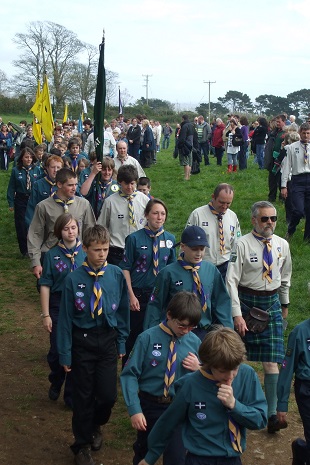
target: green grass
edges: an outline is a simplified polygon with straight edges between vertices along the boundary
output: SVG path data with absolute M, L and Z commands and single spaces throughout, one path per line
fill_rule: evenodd
M 33 119 L 33 117 L 32 113 L 28 113 L 19 115 L 13 114 L 3 114 L 3 112 L 0 116 L 1 116 L 4 123 L 8 123 L 9 121 L 14 123 L 18 125 L 21 120 L 25 120 L 28 122 L 26 123 L 31 123 Z

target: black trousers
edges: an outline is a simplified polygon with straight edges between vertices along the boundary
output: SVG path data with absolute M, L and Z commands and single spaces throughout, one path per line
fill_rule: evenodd
M 140 311 L 130 311 L 130 333 L 128 338 L 126 341 L 126 355 L 122 359 L 122 366 L 124 366 L 139 334 L 143 333 L 143 326 L 146 308 L 152 291 L 152 289 L 145 289 L 133 288 L 134 293 L 139 302 L 140 306 Z
M 105 327 L 98 327 L 90 329 L 83 329 L 74 327 L 72 337 L 72 359 L 73 409 L 72 426 L 75 442 L 71 447 L 72 450 L 76 455 L 80 449 L 91 444 L 94 430 L 96 426 L 106 424 L 110 418 L 111 412 L 117 397 L 117 357 L 116 342 L 117 334 L 114 329 Z
M 28 229 L 26 225 L 25 218 L 26 210 L 28 202 L 30 195 L 28 194 L 16 193 L 14 201 L 14 216 L 16 232 L 20 251 L 23 256 L 27 253 L 27 237 Z
M 137 431 L 137 439 L 133 445 L 133 449 L 135 454 L 133 460 L 133 465 L 138 465 L 140 461 L 144 458 L 148 450 L 147 441 L 148 436 L 158 419 L 165 411 L 169 406 L 169 404 L 160 404 L 144 398 L 140 396 L 140 402 L 142 410 L 147 422 L 147 431 Z M 170 441 L 167 445 L 163 453 L 163 465 L 184 465 L 185 461 L 185 449 L 182 440 L 182 425 L 179 425 L 176 429 Z
M 63 367 L 59 363 L 59 356 L 57 348 L 57 341 L 56 341 L 58 321 L 60 301 L 61 297 L 61 292 L 54 293 L 51 293 L 49 303 L 49 311 L 52 322 L 52 331 L 50 334 L 50 347 L 49 351 L 47 355 L 47 361 L 49 365 L 50 369 L 50 373 L 48 378 L 50 382 L 59 392 L 64 382 L 65 383 L 64 390 L 64 400 L 68 406 L 72 406 L 72 372 L 66 373 Z
M 268 197 L 268 201 L 272 202 L 276 201 L 278 190 L 280 194 L 281 178 L 281 174 L 280 170 L 275 176 L 270 170 L 268 177 L 269 192 Z
M 310 173 L 306 173 L 304 174 L 292 176 L 291 184 L 290 188 L 290 192 L 292 204 L 292 209 L 289 226 L 288 227 L 288 233 L 293 234 L 302 217 L 305 216 L 306 221 L 305 224 L 304 239 L 309 241 L 310 237 Z

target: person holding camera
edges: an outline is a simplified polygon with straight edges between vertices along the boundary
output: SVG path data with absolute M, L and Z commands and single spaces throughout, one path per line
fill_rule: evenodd
M 227 172 L 230 173 L 233 171 L 236 172 L 238 167 L 238 162 L 237 158 L 241 143 L 237 146 L 236 137 L 240 142 L 243 141 L 241 130 L 238 126 L 236 119 L 231 119 L 230 124 L 226 133 L 227 141 L 227 150 L 226 148 L 227 153 L 228 167 Z

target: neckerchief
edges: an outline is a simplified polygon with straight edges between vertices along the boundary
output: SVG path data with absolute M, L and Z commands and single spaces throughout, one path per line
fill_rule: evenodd
M 225 252 L 226 254 L 224 238 L 223 225 L 223 213 L 218 213 L 215 209 L 212 204 L 210 201 L 208 205 L 213 215 L 217 216 L 218 224 L 219 236 L 220 248 L 220 252 L 222 256 Z
M 308 162 L 308 150 L 307 152 L 308 147 L 308 143 L 306 143 L 300 142 L 304 150 L 304 163 L 307 164 Z
M 77 172 L 78 167 L 77 156 L 73 156 L 71 157 L 72 167 L 72 171 Z
M 64 211 L 64 213 L 68 213 L 69 209 L 68 206 L 74 203 L 74 197 L 70 198 L 65 201 L 64 201 L 58 197 L 56 191 L 53 195 L 53 199 L 54 199 L 56 203 L 58 203 L 63 207 Z
M 73 270 L 77 269 L 77 266 L 75 262 L 75 258 L 81 249 L 82 245 L 80 241 L 77 238 L 76 240 L 76 244 L 74 248 L 73 252 L 69 249 L 66 247 L 62 239 L 61 239 L 58 244 L 58 245 L 60 249 L 65 255 L 65 256 L 71 260 L 71 263 L 70 272 L 75 271 Z
M 32 165 L 28 167 L 23 166 L 22 169 L 26 171 L 26 189 L 28 193 L 31 189 L 32 184 L 31 182 L 30 171 L 31 171 L 33 167 Z
M 85 270 L 90 276 L 94 277 L 94 280 L 93 293 L 90 300 L 91 314 L 92 318 L 95 318 L 95 312 L 97 309 L 97 314 L 98 316 L 102 314 L 102 290 L 98 280 L 99 277 L 104 275 L 106 268 L 108 264 L 107 260 L 101 269 L 97 272 L 96 272 L 91 268 L 89 266 L 87 262 L 85 261 L 82 265 Z
M 272 281 L 272 269 L 273 265 L 272 248 L 271 242 L 270 242 L 272 238 L 266 238 L 263 236 L 259 234 L 254 230 L 252 230 L 252 233 L 255 238 L 259 241 L 264 242 L 265 246 L 263 250 L 263 266 L 262 279 L 266 279 L 270 284 Z
M 98 193 L 98 200 L 102 199 L 103 200 L 105 199 L 107 190 L 108 188 L 112 183 L 112 178 L 109 182 L 105 183 L 101 181 L 99 181 L 100 192 L 99 190 Z
M 171 342 L 170 342 L 166 368 L 165 372 L 164 381 L 164 396 L 168 398 L 169 390 L 175 378 L 176 366 L 177 349 L 176 344 L 176 337 L 167 324 L 166 320 L 159 324 L 159 327 L 166 333 L 172 336 Z
M 47 174 L 44 178 L 48 184 L 50 184 L 51 188 L 50 186 L 50 196 L 52 195 L 55 189 L 56 183 L 56 182 L 51 180 L 51 179 Z
M 159 271 L 159 264 L 158 260 L 159 252 L 159 246 L 158 248 L 159 242 L 159 236 L 164 233 L 164 229 L 163 226 L 155 233 L 149 228 L 148 223 L 144 228 L 145 232 L 149 237 L 153 239 L 153 273 L 156 277 Z
M 228 414 L 228 423 L 231 443 L 233 448 L 236 452 L 242 453 L 241 440 L 241 436 L 239 424 Z M 215 379 L 213 375 L 210 371 L 203 370 L 202 368 L 199 368 L 200 373 L 211 382 L 217 385 L 218 386 L 220 386 L 220 382 L 219 384 Z
M 193 287 L 192 292 L 196 294 L 196 295 L 200 294 L 200 300 L 203 312 L 206 312 L 207 308 L 207 303 L 206 298 L 202 284 L 198 272 L 200 268 L 202 262 L 200 262 L 195 266 L 193 266 L 183 260 L 184 255 L 182 252 L 178 258 L 178 260 L 180 264 L 185 270 L 189 270 L 192 271 L 193 283 Z
M 124 198 L 128 201 L 129 219 L 129 224 L 131 225 L 135 225 L 134 214 L 134 207 L 133 202 L 134 198 L 137 194 L 137 191 L 136 191 L 130 195 L 125 194 L 120 191 L 119 190 L 119 195 Z

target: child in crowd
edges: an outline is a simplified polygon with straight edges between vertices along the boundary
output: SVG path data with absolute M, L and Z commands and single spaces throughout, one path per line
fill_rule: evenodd
M 201 314 L 201 305 L 198 298 L 192 293 L 184 291 L 175 295 L 169 303 L 165 320 L 155 327 L 151 328 L 139 335 L 132 352 L 121 374 L 121 384 L 124 397 L 131 420 L 132 427 L 137 430 L 137 439 L 133 446 L 134 452 L 133 465 L 137 465 L 143 459 L 147 452 L 147 438 L 157 420 L 172 402 L 175 395 L 174 381 L 189 372 L 199 369 L 199 362 L 197 356 L 200 340 L 191 330 L 198 324 Z M 163 465 L 180 465 L 185 463 L 185 451 L 182 441 L 180 428 L 176 428 L 175 434 L 165 450 Z M 171 362 L 171 357 L 175 357 L 175 362 Z
M 49 375 L 50 387 L 48 393 L 50 399 L 56 401 L 59 397 L 63 383 L 65 382 L 64 393 L 64 401 L 67 406 L 72 408 L 72 396 L 71 373 L 66 373 L 63 368 L 59 363 L 59 359 L 56 342 L 57 329 L 60 300 L 66 276 L 72 272 L 83 263 L 85 255 L 82 249 L 82 245 L 78 238 L 79 232 L 79 226 L 77 221 L 70 213 L 64 213 L 57 218 L 54 228 L 54 235 L 59 240 L 58 244 L 47 252 L 44 257 L 43 273 L 39 280 L 43 327 L 50 333 L 50 348 L 47 356 L 47 360 L 51 371 Z
M 151 188 L 151 183 L 149 178 L 147 177 L 140 177 L 138 181 L 138 183 L 137 190 L 148 196 L 149 199 L 153 199 L 154 197 L 150 194 Z
M 139 465 L 154 465 L 167 445 L 177 427 L 182 424 L 182 434 L 184 446 L 187 451 L 185 465 L 203 465 L 216 464 L 241 465 L 241 455 L 246 446 L 246 429 L 255 430 L 264 428 L 267 423 L 267 404 L 257 375 L 252 367 L 244 364 L 246 351 L 244 344 L 238 334 L 230 328 L 218 327 L 207 334 L 199 349 L 199 357 L 202 365 L 197 372 L 182 377 L 175 385 L 177 393 L 173 402 L 157 421 L 148 439 L 148 452 Z
M 109 249 L 109 234 L 106 228 L 97 225 L 88 229 L 83 236 L 83 249 L 87 256 L 81 267 L 68 275 L 64 284 L 60 306 L 57 336 L 57 344 L 60 364 L 64 367 L 66 373 L 72 372 L 72 390 L 73 410 L 72 426 L 75 441 L 71 448 L 75 456 L 75 465 L 95 465 L 89 449 L 100 450 L 102 443 L 102 435 L 100 427 L 108 422 L 117 396 L 117 357 L 122 358 L 125 353 L 125 342 L 129 332 L 129 302 L 126 282 L 121 270 L 106 261 Z
M 176 262 L 170 264 L 162 269 L 156 277 L 154 288 L 147 306 L 144 324 L 144 329 L 157 325 L 164 317 L 167 306 L 174 294 L 183 290 L 194 292 L 200 299 L 202 308 L 201 319 L 197 329 L 194 330 L 195 334 L 203 340 L 206 333 L 211 324 L 219 323 L 227 327 L 233 328 L 231 312 L 231 301 L 220 273 L 213 264 L 204 260 L 205 248 L 208 244 L 205 231 L 200 226 L 189 226 L 183 231 L 180 244 L 181 248 L 181 253 Z

